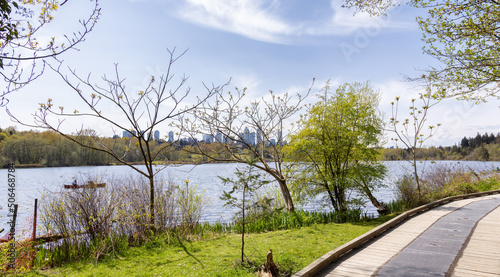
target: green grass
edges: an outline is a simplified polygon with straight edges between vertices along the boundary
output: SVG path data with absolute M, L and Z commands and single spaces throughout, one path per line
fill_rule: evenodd
M 375 227 L 389 218 L 385 217 L 365 222 L 338 224 L 316 224 L 306 227 L 248 235 L 245 240 L 245 254 L 254 263 L 254 268 L 246 268 L 239 265 L 238 260 L 240 256 L 241 235 L 235 234 L 228 234 L 213 238 L 189 242 L 166 243 L 166 239 L 158 239 L 154 242 L 128 249 L 124 257 L 104 260 L 97 263 L 71 263 L 63 267 L 46 270 L 36 270 L 28 274 L 34 276 L 255 276 L 255 268 L 260 266 L 265 260 L 267 252 L 272 248 L 275 262 L 281 265 L 282 270 L 291 273 L 298 271 L 329 251 L 359 236 Z

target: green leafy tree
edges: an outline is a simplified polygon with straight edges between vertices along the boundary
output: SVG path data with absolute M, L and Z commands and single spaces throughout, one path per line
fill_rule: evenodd
M 242 231 L 241 238 L 241 262 L 244 262 L 245 229 L 246 219 L 246 211 L 259 204 L 259 202 L 253 201 L 256 191 L 264 185 L 270 182 L 269 181 L 261 179 L 261 175 L 254 172 L 255 168 L 252 164 L 242 171 L 237 169 L 235 173 L 237 179 L 235 180 L 228 178 L 219 177 L 222 181 L 224 185 L 232 185 L 231 191 L 223 191 L 223 196 L 219 198 L 226 202 L 224 206 L 240 209 L 239 213 L 241 216 Z
M 477 156 L 478 160 L 483 161 L 488 161 L 490 159 L 490 155 L 488 150 L 487 149 L 483 143 L 479 148 L 478 148 L 473 152 L 477 152 Z
M 498 30 L 498 23 L 500 19 L 500 4 L 495 1 L 483 1 L 463 0 L 441 1 L 430 0 L 420 1 L 414 0 L 412 5 L 429 10 L 427 16 L 416 18 L 423 33 L 424 51 L 442 62 L 443 66 L 431 68 L 423 78 L 429 80 L 438 88 L 437 93 L 438 97 L 456 97 L 464 99 L 480 100 L 487 96 L 497 95 L 499 91 L 500 71 L 500 34 Z
M 389 8 L 405 3 L 411 6 L 426 10 L 427 14 L 416 19 L 423 34 L 422 39 L 425 43 L 424 52 L 434 57 L 441 62 L 440 66 L 429 68 L 426 73 L 417 78 L 409 78 L 409 80 L 431 82 L 436 89 L 435 95 L 442 98 L 449 97 L 479 101 L 489 96 L 498 96 L 500 89 L 498 85 L 500 78 L 500 37 L 498 29 L 498 23 L 500 19 L 500 6 L 497 1 L 483 0 L 411 0 L 407 1 L 395 0 L 345 0 L 343 6 L 367 12 L 373 15 L 382 15 L 388 13 Z
M 303 161 L 299 169 L 304 177 L 294 181 L 292 189 L 313 197 L 319 194 L 326 196 L 334 209 L 340 212 L 346 212 L 348 208 L 347 192 L 355 190 L 368 197 L 374 205 L 381 207 L 381 203 L 376 200 L 371 193 L 381 184 L 379 180 L 383 179 L 385 172 L 385 166 L 377 162 L 379 152 L 375 149 L 382 143 L 383 123 L 381 115 L 377 110 L 379 99 L 379 93 L 373 90 L 369 83 L 347 83 L 339 87 L 335 92 L 331 93 L 328 81 L 321 95 L 319 95 L 320 101 L 309 108 L 307 115 L 303 117 L 300 122 L 301 130 L 293 136 L 288 150 L 290 159 Z

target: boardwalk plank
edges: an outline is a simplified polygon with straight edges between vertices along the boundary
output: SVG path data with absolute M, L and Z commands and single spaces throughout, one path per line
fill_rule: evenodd
M 322 272 L 316 276 L 337 276 L 342 277 L 347 276 L 352 277 L 369 276 L 403 249 L 444 216 L 468 204 L 478 201 L 495 198 L 500 198 L 499 194 L 486 196 L 451 202 L 428 210 L 420 214 L 412 216 L 403 223 L 390 228 L 386 233 L 371 242 L 351 251 L 335 262 L 324 268 Z M 494 276 L 500 276 L 500 238 L 498 234 L 500 229 L 500 208 L 497 208 L 480 220 L 467 247 L 463 252 L 463 257 L 457 262 L 453 276 L 487 277 Z
M 491 273 L 476 271 L 478 270 L 459 269 L 457 269 L 452 275 L 452 276 L 457 277 L 461 276 L 466 277 L 497 277 L 500 275 Z

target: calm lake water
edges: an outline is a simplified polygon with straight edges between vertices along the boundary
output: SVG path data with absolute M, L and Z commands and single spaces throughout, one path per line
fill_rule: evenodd
M 70 184 L 74 178 L 81 178 L 85 176 L 101 176 L 105 182 L 111 178 L 118 177 L 138 176 L 137 172 L 126 166 L 101 166 L 97 167 L 69 167 L 47 168 L 16 169 L 16 201 L 19 205 L 18 216 L 18 228 L 30 229 L 28 222 L 31 217 L 32 219 L 34 199 L 39 198 L 46 191 L 58 191 L 66 184 Z M 202 220 L 212 222 L 219 220 L 230 220 L 235 211 L 223 207 L 224 202 L 219 199 L 224 189 L 229 191 L 230 187 L 224 187 L 219 177 L 231 177 L 237 168 L 245 168 L 243 164 L 206 164 L 197 166 L 191 165 L 185 165 L 167 168 L 160 173 L 163 177 L 173 180 L 176 184 L 181 184 L 188 179 L 190 186 L 196 186 L 199 191 L 204 191 L 209 203 L 204 213 Z M 389 171 L 385 182 L 388 187 L 374 193 L 379 200 L 388 202 L 394 198 L 393 188 L 394 180 L 408 171 L 408 163 L 395 161 L 386 163 Z M 7 228 L 7 204 L 8 198 L 7 169 L 0 169 L 0 224 L 0 228 Z M 476 170 L 485 170 L 500 167 L 500 162 L 446 161 L 439 161 L 435 164 L 446 164 L 462 166 Z M 321 203 L 313 203 L 302 208 L 309 210 L 322 210 Z M 366 208 L 368 213 L 376 213 L 375 208 L 368 202 Z M 424 164 L 419 164 L 419 167 L 432 167 L 431 162 Z

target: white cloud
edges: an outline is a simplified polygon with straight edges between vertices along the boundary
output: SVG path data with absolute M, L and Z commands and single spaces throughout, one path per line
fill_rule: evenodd
M 179 15 L 184 19 L 198 24 L 205 25 L 209 27 L 239 34 L 255 40 L 277 43 L 283 43 L 285 42 L 281 37 L 289 35 L 294 32 L 294 27 L 285 22 L 275 14 L 276 9 L 279 5 L 278 1 L 274 1 L 267 3 L 270 1 L 250 0 L 235 1 L 231 0 L 186 0 L 188 5 L 182 8 Z
M 323 18 L 312 18 L 301 21 L 296 21 L 286 17 L 284 5 L 292 5 L 284 0 L 281 4 L 279 0 L 268 1 L 258 0 L 185 0 L 185 4 L 177 14 L 184 20 L 212 28 L 234 33 L 254 40 L 282 44 L 288 44 L 300 40 L 304 36 L 347 36 L 358 30 L 363 29 L 375 36 L 384 28 L 408 29 L 414 27 L 413 23 L 398 22 L 394 21 L 394 15 L 398 13 L 397 9 L 389 10 L 388 15 L 383 17 L 371 17 L 366 13 L 353 13 L 353 11 L 342 7 L 339 1 L 332 0 L 330 4 L 331 16 Z

